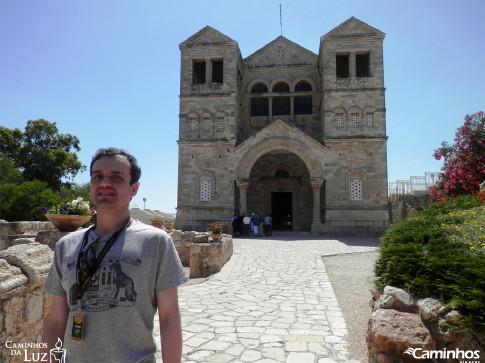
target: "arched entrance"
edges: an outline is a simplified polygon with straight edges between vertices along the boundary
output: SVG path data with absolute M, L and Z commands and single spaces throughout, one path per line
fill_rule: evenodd
M 321 206 L 325 205 L 321 191 L 324 182 L 323 175 L 322 162 L 328 149 L 303 133 L 280 120 L 276 121 L 258 133 L 255 138 L 248 139 L 236 148 L 235 152 L 239 160 L 236 167 L 234 206 L 235 210 L 242 214 L 261 214 L 273 212 L 272 199 L 274 204 L 280 202 L 287 210 L 291 210 L 291 229 L 296 230 L 310 230 L 316 233 L 322 228 L 322 213 Z M 291 197 L 287 194 L 271 194 L 274 193 L 291 193 Z
M 254 213 L 259 217 L 269 214 L 273 216 L 273 230 L 310 230 L 312 222 L 312 208 L 308 207 L 312 205 L 312 188 L 310 182 L 310 174 L 304 162 L 295 154 L 280 150 L 267 153 L 258 158 L 251 169 L 248 188 L 246 193 L 247 201 L 247 213 Z

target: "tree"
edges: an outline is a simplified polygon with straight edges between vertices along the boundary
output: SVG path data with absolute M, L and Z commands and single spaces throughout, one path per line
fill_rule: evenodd
M 79 161 L 75 152 L 80 151 L 79 140 L 77 137 L 70 134 L 59 134 L 55 121 L 52 123 L 43 119 L 37 120 L 29 120 L 23 133 L 19 129 L 11 130 L 0 126 L 0 152 L 6 155 L 13 161 L 14 165 L 22 171 L 23 179 L 26 181 L 38 180 L 46 182 L 48 186 L 55 190 L 59 190 L 63 185 L 69 184 L 62 181 L 63 178 L 72 179 L 76 176 L 78 172 L 85 170 L 85 166 Z
M 485 181 L 485 113 L 481 111 L 471 115 L 466 115 L 464 125 L 457 129 L 453 145 L 449 145 L 446 141 L 441 143 L 441 147 L 435 150 L 434 156 L 437 161 L 443 158 L 444 162 L 438 182 L 430 189 L 430 194 L 435 200 L 442 201 L 463 195 L 479 193 L 479 187 L 481 182 Z
M 0 184 L 11 183 L 16 184 L 22 182 L 22 174 L 19 170 L 15 168 L 13 161 L 8 157 L 6 155 L 0 154 L 0 171 L 1 169 L 0 178 Z

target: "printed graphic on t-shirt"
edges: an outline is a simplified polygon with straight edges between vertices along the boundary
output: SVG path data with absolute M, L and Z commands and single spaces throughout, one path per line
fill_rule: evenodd
M 117 307 L 122 307 L 133 306 L 136 300 L 137 295 L 134 284 L 133 279 L 123 271 L 122 266 L 128 263 L 136 266 L 140 264 L 141 260 L 136 260 L 120 258 L 110 258 L 107 262 L 102 264 L 89 284 L 83 296 L 81 301 L 76 301 L 78 295 L 79 287 L 77 283 L 72 286 L 70 294 L 72 304 L 77 305 L 83 310 L 93 312 L 102 311 Z

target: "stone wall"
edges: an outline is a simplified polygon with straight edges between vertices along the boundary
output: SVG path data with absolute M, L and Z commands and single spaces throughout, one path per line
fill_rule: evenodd
M 25 357 L 23 349 L 16 350 L 22 355 L 12 355 L 12 350 L 3 345 L 8 342 L 19 343 L 39 343 L 44 320 L 48 312 L 50 305 L 49 295 L 43 293 L 43 286 L 52 263 L 53 253 L 49 247 L 39 243 L 31 242 L 14 246 L 0 252 L 0 341 L 2 345 L 0 356 L 0 362 L 24 362 Z
M 211 274 L 219 272 L 231 257 L 233 253 L 233 245 L 232 236 L 228 235 L 222 235 L 222 240 L 218 241 L 212 240 L 208 233 L 202 232 L 184 232 L 177 230 L 173 230 L 170 234 L 183 265 L 190 266 L 190 278 L 199 277 L 206 277 Z
M 427 351 L 436 351 L 436 359 L 426 361 L 452 362 L 465 361 L 476 362 L 485 360 L 485 333 L 475 336 L 465 333 L 457 333 L 455 328 L 459 328 L 460 323 L 457 319 L 459 312 L 443 305 L 438 300 L 430 298 L 416 299 L 401 289 L 388 286 L 382 291 L 373 290 L 373 311 L 368 324 L 367 342 L 369 354 L 369 363 L 392 363 L 415 361 L 423 358 Z M 453 354 L 469 354 L 461 359 L 452 359 Z M 450 359 L 445 359 L 445 354 L 449 354 Z M 443 354 L 443 359 L 438 355 Z
M 14 240 L 29 238 L 33 240 L 40 231 L 58 231 L 51 222 L 32 221 L 26 222 L 10 222 L 0 221 L 0 250 L 6 249 L 16 244 L 28 242 L 24 240 L 14 242 Z

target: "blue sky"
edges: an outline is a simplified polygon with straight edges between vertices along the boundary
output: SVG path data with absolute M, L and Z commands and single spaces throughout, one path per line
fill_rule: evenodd
M 146 198 L 146 208 L 175 212 L 177 188 L 178 128 L 180 64 L 179 44 L 208 24 L 238 42 L 243 57 L 247 57 L 280 35 L 279 4 L 282 4 L 283 36 L 317 54 L 320 37 L 353 16 L 386 33 L 384 44 L 384 64 L 386 95 L 389 181 L 405 180 L 428 171 L 439 171 L 443 162 L 432 159 L 432 152 L 445 140 L 452 142 L 456 129 L 463 124 L 465 115 L 484 110 L 485 60 L 485 29 L 483 25 L 485 1 L 477 0 L 335 1 L 297 0 L 179 0 L 175 1 L 153 0 L 0 0 L 0 125 L 23 130 L 28 120 L 44 119 L 57 123 L 60 132 L 76 135 L 80 139 L 81 151 L 77 156 L 87 166 L 97 148 L 108 146 L 125 148 L 138 158 L 143 172 L 139 191 L 131 206 L 143 208 L 142 198 Z M 83 172 L 74 179 L 78 184 L 89 180 L 88 172 Z

